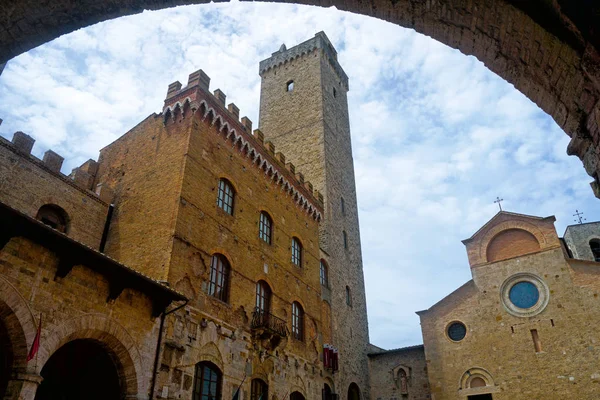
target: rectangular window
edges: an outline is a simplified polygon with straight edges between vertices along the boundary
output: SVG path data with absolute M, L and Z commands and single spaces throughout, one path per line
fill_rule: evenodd
M 541 341 L 540 341 L 538 333 L 536 329 L 532 329 L 531 332 L 532 338 L 533 340 L 536 353 L 538 353 L 542 351 Z
M 217 205 L 227 213 L 231 215 L 233 214 L 234 191 L 230 183 L 226 179 L 221 179 L 219 182 Z
M 264 241 L 269 244 L 271 244 L 272 230 L 272 220 L 265 212 L 261 212 L 260 216 L 259 227 L 259 237 Z
M 302 247 L 298 239 L 296 238 L 292 238 L 292 244 L 291 248 L 292 256 L 292 263 L 300 267 L 302 266 Z

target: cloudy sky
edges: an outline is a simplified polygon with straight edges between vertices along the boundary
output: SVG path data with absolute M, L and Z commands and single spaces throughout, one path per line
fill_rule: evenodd
M 328 9 L 292 5 L 240 3 L 182 7 L 143 14 L 98 24 L 62 37 L 12 60 L 0 78 L 0 133 L 9 140 L 17 129 L 38 138 L 33 152 L 39 157 L 50 147 L 66 158 L 63 173 L 69 172 L 153 112 L 160 112 L 168 83 L 178 80 L 185 84 L 189 73 L 201 68 L 212 78 L 211 89 L 221 88 L 254 123 L 258 123 L 259 89 L 258 64 L 285 42 L 288 48 L 313 36 L 323 29 L 339 51 L 339 60 L 350 78 L 349 102 L 358 193 L 371 342 L 387 349 L 422 343 L 417 310 L 426 309 L 471 278 L 462 240 L 468 237 L 497 212 L 496 196 L 503 197 L 506 210 L 543 216 L 556 215 L 559 235 L 572 222 L 575 209 L 583 210 L 589 221 L 600 219 L 598 208 L 580 161 L 565 154 L 568 138 L 539 108 L 477 61 L 415 32 L 374 19 Z

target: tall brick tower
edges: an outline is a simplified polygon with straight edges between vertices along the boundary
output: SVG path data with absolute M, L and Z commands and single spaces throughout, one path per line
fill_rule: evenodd
M 262 79 L 259 126 L 266 138 L 285 154 L 288 158 L 324 196 L 325 217 L 320 227 L 320 242 L 321 256 L 328 266 L 328 287 L 322 288 L 323 307 L 331 307 L 333 346 L 339 349 L 339 373 L 335 373 L 333 377 L 335 388 L 341 399 L 356 399 L 356 385 L 361 393 L 361 399 L 369 399 L 367 356 L 368 328 L 355 182 L 347 100 L 348 78 L 337 60 L 337 53 L 324 33 L 319 31 L 314 38 L 289 49 L 283 46 L 269 58 L 260 63 L 260 75 Z

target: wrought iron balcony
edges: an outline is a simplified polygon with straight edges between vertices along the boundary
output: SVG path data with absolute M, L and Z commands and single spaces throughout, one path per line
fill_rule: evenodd
M 254 311 L 251 323 L 251 328 L 256 331 L 261 331 L 275 335 L 279 336 L 283 338 L 287 336 L 287 330 L 288 332 L 286 321 L 273 315 L 267 311 L 261 309 L 257 307 Z

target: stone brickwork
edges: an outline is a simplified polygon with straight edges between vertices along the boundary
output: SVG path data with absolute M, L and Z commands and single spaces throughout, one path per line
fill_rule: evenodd
M 288 50 L 284 46 L 270 58 L 261 62 L 260 73 L 262 78 L 259 126 L 267 138 L 286 154 L 287 159 L 303 170 L 304 174 L 324 196 L 324 219 L 320 226 L 320 238 L 321 258 L 325 260 L 329 268 L 329 288 L 324 291 L 324 299 L 331 308 L 332 322 L 332 344 L 339 349 L 340 373 L 335 375 L 335 391 L 345 398 L 352 382 L 357 383 L 365 398 L 369 399 L 368 366 L 366 355 L 368 342 L 368 330 L 355 183 L 346 92 L 348 88 L 347 78 L 338 62 L 335 50 L 322 31 L 312 39 Z M 350 292 L 351 299 L 347 300 L 346 287 Z M 293 81 L 293 90 L 288 90 L 288 84 Z
M 592 222 L 581 224 L 568 226 L 565 231 L 563 238 L 573 258 L 583 260 L 596 261 L 590 245 L 590 241 L 595 239 L 600 241 L 600 222 Z
M 245 117 L 239 120 L 239 110 L 232 104 L 225 108 L 226 95 L 221 91 L 208 92 L 210 79 L 201 70 L 191 74 L 185 88 L 178 81 L 170 85 L 161 115 L 152 115 L 125 135 L 101 151 L 98 179 L 115 188 L 116 208 L 107 247 L 108 253 L 159 279 L 165 280 L 189 298 L 188 306 L 166 319 L 165 344 L 160 353 L 160 371 L 155 389 L 156 398 L 191 398 L 196 364 L 203 361 L 211 361 L 223 374 L 221 398 L 231 398 L 242 381 L 243 398 L 248 398 L 252 379 L 261 379 L 268 384 L 270 396 L 279 398 L 294 391 L 300 392 L 308 399 L 318 398 L 328 374 L 323 368 L 322 357 L 323 340 L 321 287 L 319 281 L 319 244 L 318 227 L 322 212 L 322 197 L 294 166 L 285 163 L 286 155 L 265 141 L 260 130 L 252 133 L 251 122 Z M 270 312 L 287 326 L 287 335 L 268 338 L 260 336 L 253 324 L 258 281 L 266 281 L 272 293 Z M 211 258 L 216 253 L 224 255 L 231 267 L 225 302 L 209 294 Z M 223 178 L 230 182 L 236 192 L 231 216 L 217 205 L 219 181 Z M 292 338 L 292 302 L 298 302 L 305 312 L 303 341 Z M 268 244 L 259 237 L 260 212 L 267 212 L 273 220 L 272 242 Z M 298 238 L 303 246 L 301 267 L 295 266 L 291 258 L 291 237 Z
M 600 370 L 596 361 L 600 355 L 595 345 L 600 339 L 596 328 L 600 319 L 598 294 L 600 287 L 598 263 L 569 259 L 552 227 L 553 218 L 538 218 L 503 212 L 496 216 L 466 243 L 474 279 L 429 309 L 420 313 L 432 400 L 465 399 L 471 396 L 488 393 L 495 399 L 594 399 L 600 397 Z M 499 233 L 512 229 L 522 229 L 538 239 L 542 249 L 536 252 L 518 255 L 494 262 L 487 262 L 478 257 Z M 520 308 L 513 303 L 512 285 L 524 281 L 536 286 L 539 299 L 531 308 Z M 466 333 L 462 339 L 452 339 L 447 329 L 457 321 L 465 325 Z
M 78 340 L 99 343 L 119 366 L 118 370 L 123 398 L 147 399 L 152 373 L 152 363 L 158 338 L 158 320 L 155 313 L 154 292 L 161 291 L 180 301 L 183 297 L 107 258 L 83 245 L 69 239 L 23 214 L 2 205 L 2 245 L 0 249 L 0 331 L 8 336 L 0 338 L 0 344 L 10 346 L 1 350 L 10 354 L 10 373 L 8 382 L 4 381 L 6 370 L 0 376 L 0 395 L 7 400 L 33 400 L 41 378 L 42 369 L 53 354 L 65 344 Z M 34 360 L 27 362 L 26 357 L 33 345 L 41 315 L 43 319 L 39 350 Z M 65 274 L 62 269 L 70 256 L 78 258 Z M 119 293 L 115 292 L 115 285 L 124 285 Z M 114 280 L 106 271 L 113 271 Z
M 59 206 L 65 211 L 68 217 L 67 226 L 67 235 L 95 249 L 99 247 L 107 215 L 109 198 L 103 198 L 90 190 L 92 188 L 80 185 L 72 179 L 60 173 L 59 160 L 63 158 L 48 150 L 43 162 L 30 154 L 34 139 L 20 132 L 16 132 L 12 143 L 0 138 L 0 201 L 35 218 L 40 208 L 48 204 Z
M 599 172 L 600 112 L 600 35 L 597 31 L 599 10 L 595 2 L 560 0 L 549 2 L 542 0 L 521 1 L 513 0 L 480 0 L 466 1 L 450 0 L 417 2 L 406 0 L 375 0 L 367 2 L 351 1 L 328 1 L 314 0 L 301 3 L 330 7 L 378 18 L 412 29 L 479 59 L 491 70 L 512 84 L 550 115 L 572 139 L 567 150 L 569 154 L 576 155 L 583 161 L 586 170 L 594 179 L 592 186 L 597 196 L 600 196 Z M 29 0 L 15 5 L 9 1 L 0 5 L 0 63 L 34 47 L 78 28 L 120 16 L 138 13 L 146 9 L 158 9 L 184 4 L 208 3 L 208 0 L 169 0 L 158 3 L 153 0 L 134 0 L 124 5 L 118 0 L 104 0 L 91 6 L 74 0 L 63 0 L 42 5 Z
M 427 367 L 423 345 L 418 345 L 404 348 L 389 350 L 384 350 L 378 349 L 369 354 L 370 381 L 371 383 L 371 398 L 374 400 L 426 400 L 430 398 L 429 386 L 427 374 Z

